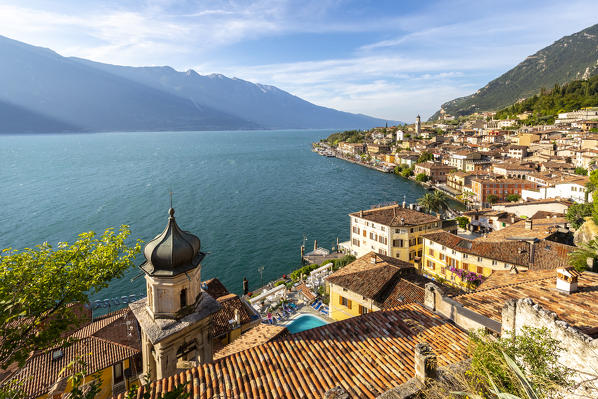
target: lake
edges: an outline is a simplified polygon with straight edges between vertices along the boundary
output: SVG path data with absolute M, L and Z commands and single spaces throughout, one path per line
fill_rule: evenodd
M 349 238 L 349 213 L 388 201 L 414 202 L 426 191 L 418 185 L 393 174 L 385 174 L 338 159 L 319 156 L 311 151 L 311 143 L 329 135 L 334 130 L 287 130 L 279 131 L 175 132 L 136 132 L 54 135 L 0 135 L 0 177 L 3 185 L 0 200 L 0 247 L 24 248 L 44 242 L 72 241 L 78 233 L 91 230 L 101 233 L 107 228 L 130 224 L 133 238 L 147 242 L 162 231 L 167 223 L 171 189 L 178 225 L 200 237 L 202 250 L 208 254 L 202 263 L 202 279 L 217 277 L 233 292 L 241 293 L 243 276 L 248 278 L 252 290 L 260 285 L 259 267 L 264 266 L 263 278 L 265 283 L 299 267 L 302 238 L 307 236 L 306 251 L 312 250 L 314 238 L 327 249 Z M 140 270 L 134 267 L 120 280 L 114 281 L 93 299 L 100 299 L 145 293 L 144 279 L 138 277 Z M 137 264 L 144 260 L 141 254 Z

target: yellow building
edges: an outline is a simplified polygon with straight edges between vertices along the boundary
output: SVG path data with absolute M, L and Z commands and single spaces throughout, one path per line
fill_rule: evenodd
M 71 391 L 72 387 L 69 379 L 73 371 L 60 372 L 70 363 L 79 359 L 86 363 L 85 384 L 101 380 L 100 391 L 95 399 L 107 399 L 124 392 L 134 383 L 138 383 L 141 372 L 140 338 L 136 321 L 129 309 L 122 309 L 86 324 L 68 337 L 75 341 L 69 345 L 58 346 L 50 350 L 35 354 L 28 359 L 24 367 L 18 369 L 4 381 L 18 382 L 27 398 L 54 398 Z
M 518 137 L 517 144 L 523 146 L 529 146 L 533 143 L 539 142 L 540 140 L 540 136 L 536 134 L 532 133 L 519 133 Z
M 551 241 L 539 240 L 531 238 L 519 240 L 515 239 L 506 239 L 493 241 L 484 239 L 469 240 L 447 232 L 441 231 L 428 234 L 423 237 L 424 247 L 424 255 L 422 261 L 422 273 L 436 279 L 444 280 L 449 284 L 463 288 L 474 288 L 482 281 L 496 271 L 547 270 L 568 265 L 568 254 L 574 247 Z
M 406 303 L 416 302 L 423 303 L 425 283 L 429 281 L 417 274 L 415 267 L 410 263 L 386 256 L 370 252 L 332 274 L 326 279 L 330 296 L 329 309 L 331 318 L 337 321 Z
M 360 257 L 372 251 L 382 255 L 390 256 L 401 260 L 415 262 L 416 258 L 421 257 L 422 253 L 422 235 L 441 228 L 441 220 L 435 216 L 410 209 L 395 204 L 352 213 L 350 215 L 351 232 L 350 253 L 356 257 Z
M 395 156 L 391 154 L 385 154 L 385 162 L 390 163 L 395 163 Z

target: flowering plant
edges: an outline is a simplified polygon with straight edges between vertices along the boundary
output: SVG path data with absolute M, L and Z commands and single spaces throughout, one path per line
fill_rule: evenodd
M 483 280 L 483 275 L 468 271 L 464 269 L 460 269 L 456 268 L 452 265 L 449 269 L 449 270 L 456 275 L 463 281 L 477 285 L 481 283 Z

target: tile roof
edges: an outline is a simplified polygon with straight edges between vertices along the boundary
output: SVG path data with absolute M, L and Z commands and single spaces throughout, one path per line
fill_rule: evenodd
M 353 292 L 381 303 L 386 299 L 404 271 L 414 271 L 413 264 L 394 258 L 370 252 L 328 276 L 326 279 L 329 283 L 334 284 L 347 289 Z M 376 259 L 376 263 L 372 263 L 372 259 Z
M 140 353 L 140 338 L 135 318 L 127 308 L 105 316 L 85 326 L 74 333 L 70 337 L 76 339 L 72 344 L 33 355 L 9 380 L 19 380 L 27 398 L 31 398 L 40 396 L 48 392 L 59 379 L 59 375 L 62 369 L 79 356 L 87 363 L 87 375 L 94 373 L 126 359 L 131 358 Z M 62 349 L 64 355 L 59 359 L 53 361 L 52 354 L 56 349 Z M 79 371 L 81 367 L 75 367 L 74 371 Z
M 406 208 L 404 208 L 397 204 L 389 206 L 377 208 L 351 213 L 350 216 L 361 218 L 377 223 L 389 226 L 411 226 L 435 222 L 441 220 L 435 216 Z M 363 212 L 363 217 L 360 213 Z
M 598 274 L 584 271 L 578 278 L 578 291 L 570 294 L 562 293 L 556 289 L 556 271 L 547 272 L 542 271 L 513 275 L 509 278 L 503 275 L 499 277 L 500 281 L 493 281 L 488 285 L 483 285 L 473 293 L 459 296 L 452 298 L 467 308 L 501 323 L 502 315 L 502 307 L 507 300 L 512 299 L 530 298 L 536 303 L 545 309 L 556 313 L 558 317 L 572 326 L 593 337 L 598 337 L 598 312 L 596 312 L 596 303 L 598 303 Z
M 284 326 L 280 326 L 261 323 L 243 334 L 231 343 L 214 353 L 213 358 L 216 360 L 266 343 L 278 338 L 283 337 L 289 334 L 289 331 Z
M 444 318 L 429 311 L 420 304 L 407 304 L 392 310 L 374 312 L 287 336 L 231 355 L 154 383 L 150 387 L 150 399 L 154 399 L 158 392 L 170 391 L 179 383 L 189 381 L 193 398 L 211 398 L 215 397 L 238 398 L 322 398 L 324 393 L 333 387 L 342 386 L 351 397 L 366 398 L 375 398 L 389 389 L 399 386 L 414 376 L 414 348 L 417 343 L 428 342 L 437 355 L 439 367 L 466 359 L 467 333 Z M 138 390 L 137 398 L 142 397 L 145 387 Z
M 430 233 L 423 236 L 424 238 L 457 251 L 503 262 L 518 266 L 528 267 L 531 270 L 553 269 L 567 266 L 569 262 L 568 255 L 575 247 L 551 241 L 543 240 L 502 240 L 500 241 L 479 239 L 471 240 L 443 231 Z
M 216 299 L 222 296 L 229 294 L 229 292 L 223 284 L 217 278 L 213 278 L 203 282 L 202 285 L 203 290 Z
M 534 238 L 543 239 L 552 235 L 560 228 L 568 226 L 568 220 L 564 217 L 554 217 L 550 218 L 532 219 L 531 229 L 528 224 L 524 219 L 502 229 L 494 231 L 478 239 L 485 241 L 501 241 L 513 237 L 524 238 Z
M 233 329 L 231 323 L 229 323 L 230 320 L 234 320 L 236 311 L 240 312 L 239 313 L 241 325 L 244 325 L 251 322 L 252 320 L 250 312 L 247 307 L 236 294 L 227 294 L 229 295 L 222 296 L 217 299 L 221 306 L 220 310 L 213 315 L 212 324 L 212 335 L 215 337 L 219 337 L 229 332 Z

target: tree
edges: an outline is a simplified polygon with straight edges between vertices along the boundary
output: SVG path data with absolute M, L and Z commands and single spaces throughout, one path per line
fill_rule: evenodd
M 443 192 L 437 190 L 432 193 L 426 193 L 425 195 L 418 199 L 418 204 L 427 212 L 435 212 L 439 214 L 443 214 L 449 207 L 448 199 L 447 195 Z
M 417 163 L 420 163 L 432 160 L 434 159 L 434 154 L 427 152 L 423 152 L 418 158 Z
M 585 217 L 591 216 L 592 214 L 593 208 L 592 204 L 588 203 L 579 204 L 574 202 L 567 210 L 566 217 L 569 222 L 574 229 L 578 229 L 585 221 Z
M 593 201 L 593 211 L 592 216 L 595 223 L 598 224 L 598 190 L 594 189 L 598 186 L 598 169 L 593 171 L 592 171 L 590 175 L 589 182 L 591 184 L 589 188 L 593 188 L 593 195 L 592 193 Z
M 462 230 L 466 229 L 468 224 L 469 224 L 469 220 L 467 217 L 463 216 L 458 216 L 456 219 L 458 225 Z
M 94 232 L 81 233 L 73 244 L 61 242 L 54 247 L 46 242 L 33 248 L 27 248 L 20 250 L 9 248 L 2 250 L 0 257 L 0 338 L 0 367 L 4 368 L 15 362 L 22 366 L 32 351 L 48 349 L 61 340 L 62 335 L 82 321 L 73 303 L 88 303 L 89 296 L 108 286 L 110 280 L 121 277 L 126 269 L 130 267 L 135 257 L 141 250 L 141 242 L 137 241 L 134 245 L 127 244 L 127 239 L 130 234 L 129 226 L 122 226 L 116 234 L 113 229 L 108 229 L 98 238 Z
M 516 202 L 520 200 L 520 195 L 515 193 L 514 193 L 507 195 L 505 199 L 509 202 Z
M 487 202 L 491 204 L 493 204 L 497 202 L 499 198 L 498 197 L 498 196 L 493 194 L 489 194 L 487 197 Z
M 591 263 L 595 263 L 598 256 L 598 239 L 594 239 L 586 243 L 582 243 L 573 251 L 569 253 L 569 264 L 579 271 L 583 271 L 588 269 L 588 259 L 591 259 Z
M 423 173 L 419 173 L 415 178 L 416 181 L 421 182 L 425 182 L 429 180 L 429 176 Z
M 402 169 L 401 176 L 407 178 L 413 175 L 413 168 Z
M 435 209 L 434 198 L 432 194 L 433 193 L 427 193 L 418 199 L 418 205 L 423 208 L 426 212 L 431 213 Z
M 576 167 L 574 171 L 575 174 L 579 175 L 586 176 L 588 172 L 587 170 L 581 167 Z

